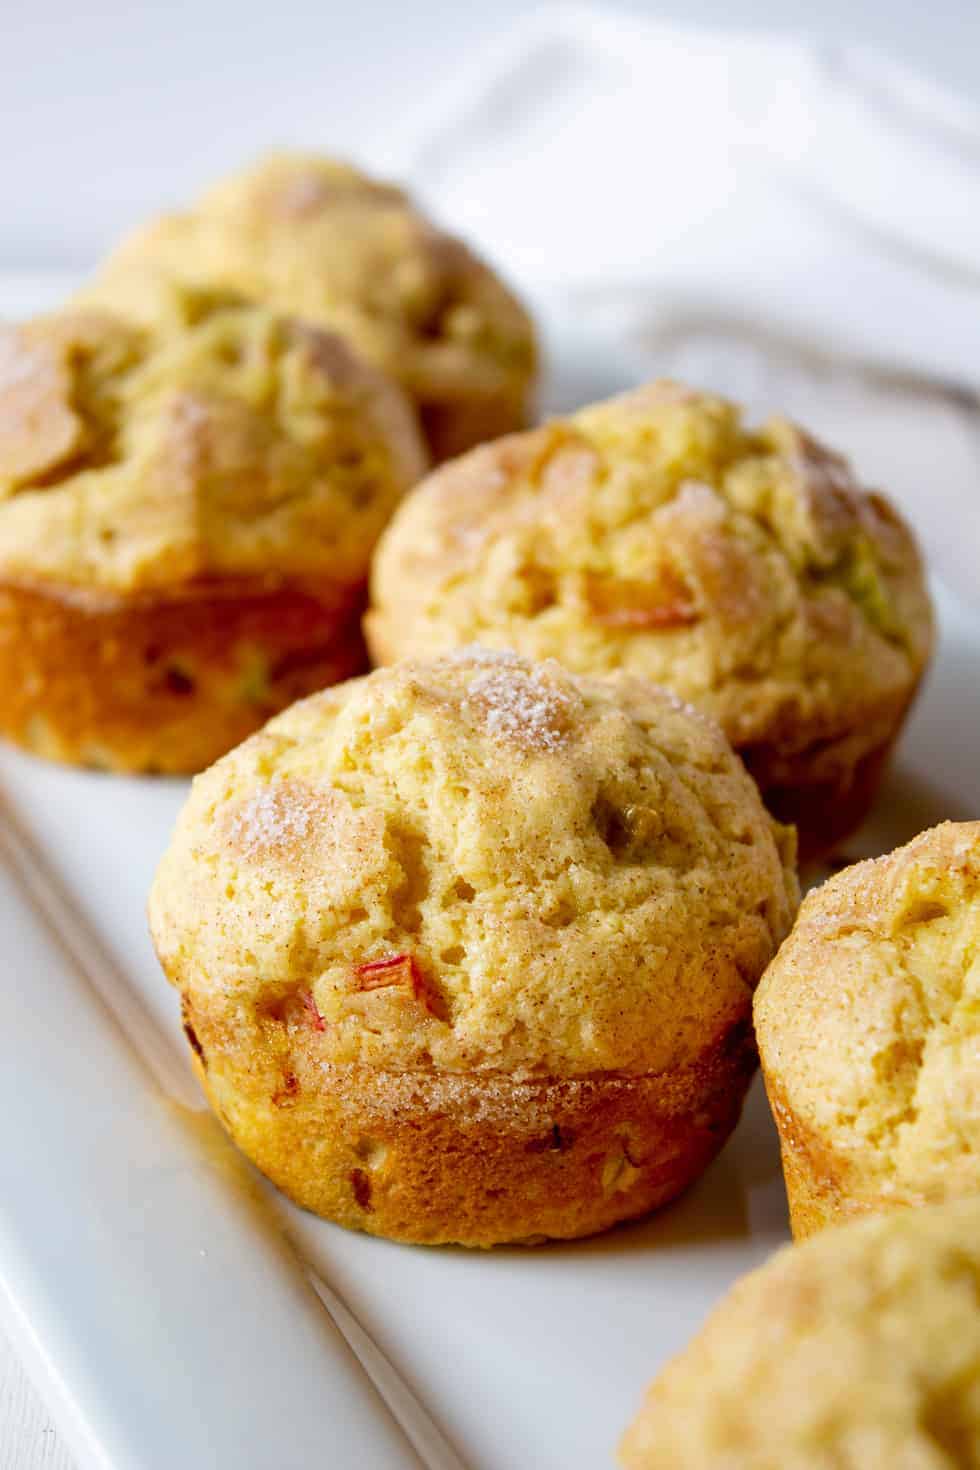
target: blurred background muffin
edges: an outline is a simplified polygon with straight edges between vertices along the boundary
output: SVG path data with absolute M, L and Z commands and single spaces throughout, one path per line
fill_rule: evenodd
M 375 556 L 367 637 L 376 662 L 436 653 L 472 639 L 562 661 L 581 673 L 624 669 L 667 686 L 717 717 L 779 818 L 797 823 L 804 856 L 829 847 L 863 818 L 929 657 L 933 618 L 914 536 L 886 499 L 861 489 L 845 462 L 782 419 L 749 431 L 734 404 L 662 381 L 481 449 L 431 475 L 394 518 Z
M 629 677 L 574 678 L 553 662 L 536 666 L 513 654 L 473 650 L 381 671 L 298 703 L 196 781 L 150 895 L 151 930 L 165 973 L 181 992 L 187 1034 L 203 1086 L 236 1142 L 295 1201 L 345 1225 L 405 1241 L 473 1244 L 589 1234 L 665 1203 L 699 1175 L 733 1129 L 756 1061 L 750 1018 L 752 988 L 790 925 L 797 898 L 791 846 L 715 724 L 662 691 Z
M 373 179 L 342 163 L 312 154 L 276 154 L 207 191 L 194 209 L 152 220 L 115 250 L 80 300 L 123 307 L 138 316 L 157 316 L 161 305 L 151 277 L 158 272 L 185 282 L 216 284 L 343 334 L 364 355 L 400 383 L 415 404 L 433 457 L 439 460 L 529 423 L 533 411 L 537 358 L 533 327 L 525 310 L 496 274 L 459 240 L 434 226 L 399 188 Z
M 765 975 L 756 997 L 755 1021 L 767 1088 L 779 1130 L 794 1233 L 798 1238 L 846 1218 L 980 1191 L 980 822 L 942 824 L 887 857 L 850 866 L 807 897 L 794 930 Z
M 0 731 L 41 755 L 119 770 L 192 771 L 208 763 L 296 697 L 358 670 L 365 659 L 359 627 L 369 557 L 383 524 L 426 461 L 411 411 L 398 389 L 335 336 L 224 297 L 172 287 L 173 330 L 162 334 L 102 311 L 71 309 L 5 331 L 0 339 Z
M 692 1342 L 660 1374 L 623 1441 L 619 1457 L 627 1470 L 908 1470 L 973 1470 L 980 1462 L 980 1199 L 974 1198 L 836 1230 L 798 1248 L 786 1249 L 736 1284 Z

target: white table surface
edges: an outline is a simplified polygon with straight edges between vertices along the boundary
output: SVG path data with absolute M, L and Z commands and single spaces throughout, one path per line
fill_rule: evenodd
M 0 1470 L 72 1470 L 72 1461 L 44 1405 L 25 1376 L 15 1352 L 5 1336 L 0 1335 Z
M 8 2 L 0 5 L 3 52 L 0 133 L 27 145 L 0 149 L 0 271 L 85 270 L 110 240 L 133 219 L 272 143 L 308 143 L 384 160 L 387 133 L 450 71 L 454 56 L 468 54 L 528 8 L 521 0 L 498 0 L 491 11 L 446 0 L 361 0 L 358 5 L 281 0 L 272 8 L 255 0 L 204 0 L 178 24 L 171 7 L 135 6 L 116 0 L 81 13 L 72 0 L 46 0 L 29 7 Z M 980 7 L 966 0 L 949 0 L 923 8 L 912 0 L 869 0 L 857 10 L 851 0 L 827 0 L 816 19 L 809 0 L 628 0 L 621 6 L 686 21 L 761 27 L 806 27 L 830 38 L 860 36 L 962 93 L 980 97 Z M 5 1336 L 0 1335 L 0 1470 L 71 1470 L 72 1461 Z

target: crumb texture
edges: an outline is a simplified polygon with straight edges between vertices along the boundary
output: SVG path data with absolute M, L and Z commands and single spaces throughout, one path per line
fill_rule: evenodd
M 737 1284 L 691 1344 L 659 1375 L 621 1446 L 621 1463 L 629 1470 L 702 1470 L 710 1465 L 732 1470 L 977 1470 L 980 1457 L 980 1203 L 975 1198 L 848 1226 L 778 1255 Z
M 668 694 L 630 677 L 572 678 L 555 663 L 533 664 L 510 652 L 470 648 L 431 663 L 407 663 L 322 693 L 293 707 L 198 779 L 154 884 L 150 918 L 161 961 L 189 1004 L 233 1044 L 292 1048 L 324 1065 L 579 1077 L 601 1072 L 658 1073 L 691 1064 L 746 1025 L 752 988 L 788 927 L 797 902 L 791 848 L 716 726 Z
M 763 979 L 756 998 L 756 1025 L 766 1074 L 799 1127 L 833 1154 L 845 1189 L 876 1199 L 918 1202 L 980 1189 L 980 822 L 942 824 L 886 857 L 854 865 L 808 896 L 793 932 Z
M 23 584 L 48 583 L 130 593 L 235 576 L 304 579 L 350 588 L 363 582 L 372 548 L 399 498 L 423 471 L 424 457 L 411 411 L 399 391 L 336 337 L 216 293 L 168 285 L 165 291 L 173 319 L 169 331 L 138 325 L 124 315 L 79 306 L 5 330 L 0 334 L 0 576 Z
M 581 673 L 624 669 L 670 687 L 715 715 L 736 747 L 778 749 L 781 761 L 766 772 L 774 784 L 794 782 L 797 757 L 805 759 L 810 778 L 852 768 L 863 753 L 888 741 L 913 692 L 932 645 L 932 617 L 919 556 L 912 534 L 886 499 L 859 486 L 845 461 L 781 418 L 750 431 L 732 403 L 660 381 L 522 435 L 506 437 L 436 471 L 401 509 L 383 538 L 374 567 L 368 637 L 377 661 L 436 654 L 469 641 L 517 649 L 532 658 L 555 657 Z

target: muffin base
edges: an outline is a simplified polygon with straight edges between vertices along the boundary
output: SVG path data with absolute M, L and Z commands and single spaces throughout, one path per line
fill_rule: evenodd
M 858 731 L 831 742 L 821 742 L 789 757 L 776 748 L 759 745 L 738 750 L 755 781 L 768 809 L 780 821 L 797 827 L 799 864 L 812 864 L 832 855 L 844 840 L 862 825 L 872 808 L 910 704 L 911 698 L 895 713 L 890 713 L 885 734 L 855 758 L 848 749 L 860 735 Z
M 803 1123 L 787 1101 L 784 1090 L 762 1066 L 765 1086 L 779 1134 L 782 1165 L 794 1241 L 800 1241 L 828 1227 L 860 1218 L 924 1204 L 925 1198 L 911 1198 L 902 1194 L 861 1193 L 852 1163 L 843 1158 L 807 1124 Z
M 417 407 L 424 440 L 428 446 L 433 463 L 438 464 L 458 456 L 478 445 L 528 427 L 531 421 L 527 391 L 516 394 L 507 392 L 464 399 L 420 402 Z
M 258 579 L 223 579 L 153 595 L 105 596 L 69 589 L 0 584 L 0 733 L 34 753 L 65 762 L 122 772 L 191 773 L 208 765 L 296 698 L 364 670 L 366 654 L 359 626 L 363 588 L 321 595 Z
M 667 1074 L 518 1079 L 498 1073 L 395 1072 L 317 1062 L 315 1045 L 275 1062 L 235 1064 L 218 1039 L 213 1049 L 208 1022 L 185 1008 L 185 1025 L 199 1075 L 211 1103 L 238 1146 L 294 1202 L 347 1227 L 409 1243 L 485 1246 L 583 1237 L 658 1208 L 677 1196 L 703 1172 L 735 1127 L 757 1061 L 750 1026 L 742 1021 L 694 1065 Z

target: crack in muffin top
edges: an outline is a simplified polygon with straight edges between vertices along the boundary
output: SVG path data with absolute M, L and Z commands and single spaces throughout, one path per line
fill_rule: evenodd
M 354 586 L 364 580 L 371 549 L 399 498 L 422 472 L 425 460 L 411 410 L 399 391 L 337 337 L 219 294 L 169 286 L 168 298 L 178 329 L 161 334 L 109 313 L 71 308 L 0 333 L 0 575 L 26 584 L 52 582 L 128 593 L 217 577 L 284 577 Z
M 382 670 L 299 703 L 197 780 L 155 884 L 150 907 L 155 940 L 166 970 L 197 1008 L 220 1009 L 232 1028 L 272 1017 L 303 1031 L 326 1063 L 360 1062 L 391 1069 L 496 1070 L 522 1075 L 658 1072 L 693 1064 L 747 1018 L 752 988 L 789 925 L 797 901 L 790 837 L 766 815 L 754 785 L 716 726 L 669 694 L 627 677 L 574 678 L 554 662 L 534 665 L 511 652 L 466 650 L 440 660 Z

